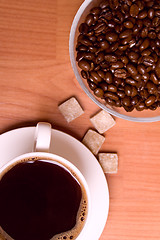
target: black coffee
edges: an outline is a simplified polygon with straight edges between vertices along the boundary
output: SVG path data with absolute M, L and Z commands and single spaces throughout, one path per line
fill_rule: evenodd
M 17 240 L 48 240 L 57 235 L 54 239 L 75 239 L 81 230 L 85 219 L 86 207 L 86 200 L 84 196 L 84 190 L 80 185 L 80 184 L 68 170 L 53 163 L 37 160 L 35 161 L 27 161 L 19 163 L 8 171 L 2 178 L 0 182 L 0 225 L 4 231 L 14 239 Z

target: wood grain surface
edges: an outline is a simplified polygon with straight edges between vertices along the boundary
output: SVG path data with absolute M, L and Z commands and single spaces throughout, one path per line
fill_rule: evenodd
M 93 128 L 89 118 L 100 109 L 85 95 L 85 94 L 77 82 L 70 64 L 69 51 L 69 33 L 73 18 L 82 2 L 82 0 L 0 0 L 0 133 L 16 128 L 35 125 L 39 121 L 49 121 L 55 128 L 70 134 L 81 141 L 87 129 Z M 160 123 L 135 123 L 116 118 L 116 125 L 105 133 L 106 140 L 101 149 L 101 152 L 117 152 L 119 156 L 119 167 L 118 174 L 106 175 L 108 182 L 110 194 L 110 209 L 107 223 L 99 240 L 160 240 L 160 146 L 159 142 L 160 130 Z M 68 124 L 59 111 L 57 107 L 63 101 L 71 97 L 75 96 L 81 104 L 85 112 L 84 114 L 72 122 Z

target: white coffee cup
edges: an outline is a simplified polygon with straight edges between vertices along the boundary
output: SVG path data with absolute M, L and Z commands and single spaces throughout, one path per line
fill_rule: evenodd
M 86 181 L 84 177 L 80 171 L 68 160 L 62 157 L 52 153 L 49 153 L 49 149 L 51 140 L 51 130 L 52 132 L 51 124 L 45 122 L 41 122 L 37 124 L 35 132 L 35 137 L 34 141 L 33 152 L 27 153 L 19 156 L 10 161 L 1 168 L 0 169 L 0 183 L 4 175 L 15 166 L 20 163 L 33 159 L 33 161 L 39 160 L 42 161 L 46 161 L 50 163 L 53 163 L 69 171 L 76 179 L 80 184 L 81 186 L 82 191 L 85 191 L 86 197 L 87 206 L 87 210 L 85 216 L 85 220 L 82 229 L 78 228 L 77 229 L 78 233 L 77 237 L 72 239 L 83 240 L 83 235 L 85 232 L 87 228 L 91 205 L 90 194 L 88 186 Z M 10 236 L 3 230 L 1 226 L 0 227 L 0 238 L 2 234 L 5 240 L 6 239 L 8 240 L 15 239 Z M 56 239 L 54 237 L 50 239 Z M 62 152 L 63 150 L 63 145 L 62 147 Z M 70 238 L 65 238 L 68 239 Z

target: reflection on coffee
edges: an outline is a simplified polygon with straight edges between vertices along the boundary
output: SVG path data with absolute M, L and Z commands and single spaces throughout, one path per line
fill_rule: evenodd
M 0 225 L 4 231 L 14 239 L 17 240 L 29 240 L 70 239 L 75 240 L 83 228 L 87 212 L 87 199 L 85 190 L 81 183 L 75 178 L 73 174 L 64 167 L 48 161 L 38 159 L 34 160 L 29 159 L 15 165 L 7 172 L 3 175 L 0 181 Z

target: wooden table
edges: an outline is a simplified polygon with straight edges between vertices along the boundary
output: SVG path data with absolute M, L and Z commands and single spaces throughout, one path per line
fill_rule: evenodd
M 72 21 L 75 14 L 83 0 L 0 0 L 0 133 L 19 127 L 30 126 L 34 125 L 39 121 L 50 121 L 55 128 L 70 134 L 80 140 L 81 140 L 85 133 L 92 125 L 89 118 L 100 109 L 85 95 L 77 82 L 70 64 L 69 51 L 69 34 Z M 119 158 L 119 169 L 118 174 L 106 175 L 108 182 L 110 194 L 110 208 L 108 220 L 100 240 L 156 240 L 160 239 L 160 161 L 159 157 L 160 151 L 159 143 L 160 129 L 160 123 L 137 123 L 116 119 L 116 125 L 105 133 L 106 139 L 101 149 L 101 152 L 118 152 Z M 85 111 L 83 115 L 72 122 L 67 124 L 57 107 L 61 102 L 74 95 L 78 99 Z

